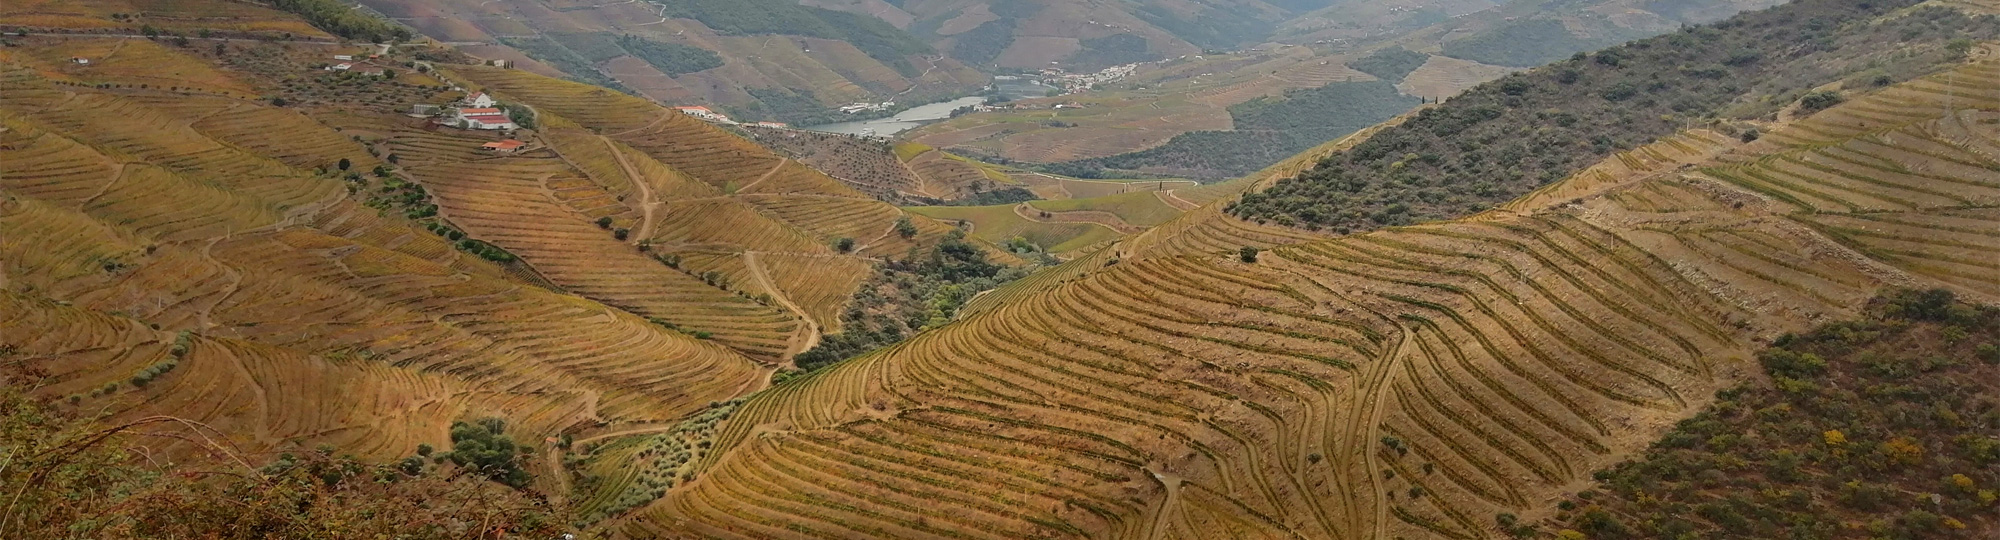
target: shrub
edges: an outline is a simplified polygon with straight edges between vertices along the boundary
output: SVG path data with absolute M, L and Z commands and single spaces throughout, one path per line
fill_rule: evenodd
M 844 253 L 853 251 L 855 244 L 855 240 L 850 237 L 842 237 L 835 241 L 835 248 L 839 251 Z
M 1259 249 L 1253 246 L 1244 246 L 1239 249 L 1238 255 L 1241 262 L 1246 263 L 1254 263 L 1258 261 Z
M 1807 94 L 1799 100 L 1801 112 L 1806 113 L 1816 112 L 1841 103 L 1844 99 L 1838 92 L 1830 91 L 1822 91 Z

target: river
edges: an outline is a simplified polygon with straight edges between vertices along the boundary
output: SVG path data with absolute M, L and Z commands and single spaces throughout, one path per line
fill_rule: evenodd
M 947 101 L 916 106 L 901 112 L 891 117 L 871 120 L 844 122 L 804 127 L 808 130 L 842 134 L 887 136 L 918 127 L 926 123 L 947 118 L 952 110 L 962 107 L 983 103 L 986 98 L 979 96 L 970 96 Z

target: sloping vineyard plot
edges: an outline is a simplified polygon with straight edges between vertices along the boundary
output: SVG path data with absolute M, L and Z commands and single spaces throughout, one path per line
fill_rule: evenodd
M 751 355 L 773 358 L 785 350 L 785 340 L 798 322 L 786 313 L 703 283 L 698 279 L 650 259 L 556 200 L 544 180 L 572 171 L 562 161 L 546 156 L 502 158 L 450 166 L 412 169 L 412 174 L 439 196 L 440 213 L 477 238 L 496 244 L 519 256 L 563 289 L 648 317 L 658 318 L 689 329 L 713 333 L 718 339 Z
M 840 238 L 855 239 L 857 253 L 878 256 L 900 256 L 910 247 L 920 242 L 929 242 L 949 231 L 950 227 L 921 216 L 916 216 L 880 202 L 846 198 L 805 195 L 749 195 L 742 198 L 772 215 L 803 230 L 814 232 L 823 242 L 830 243 Z M 905 238 L 894 229 L 898 218 L 909 216 L 919 232 L 913 237 Z
M 822 326 L 821 331 L 825 333 L 836 333 L 840 331 L 840 312 L 862 283 L 874 270 L 873 265 L 864 259 L 849 256 L 770 253 L 758 253 L 756 258 L 768 280 L 790 300 L 804 310 L 811 319 Z
M 472 410 L 511 406 L 523 411 L 557 408 L 558 396 L 524 397 L 470 391 L 470 386 L 443 375 L 377 363 L 341 361 L 235 339 L 221 339 L 153 330 L 136 321 L 86 311 L 0 292 L 0 343 L 39 357 L 54 376 L 45 393 L 75 396 L 78 404 L 104 410 L 115 419 L 133 420 L 166 411 L 234 435 L 226 444 L 254 456 L 281 448 L 284 441 L 326 441 L 358 455 L 386 458 L 409 454 L 418 444 L 440 440 L 453 419 Z M 184 441 L 161 439 L 155 452 L 196 454 L 207 450 Z M 171 368 L 140 383 L 133 375 L 166 362 Z
M 274 159 L 299 169 L 332 168 L 342 159 L 349 159 L 353 170 L 368 170 L 381 163 L 359 144 L 302 114 L 285 109 L 253 106 L 237 106 L 208 116 L 192 124 L 194 129 L 218 140 L 232 144 L 249 152 Z
M 735 198 L 705 198 L 669 202 L 660 207 L 653 238 L 655 244 L 672 249 L 682 246 L 741 250 L 748 249 L 811 253 L 821 253 L 830 251 L 826 244 L 783 221 L 775 220 L 758 211 L 757 207 Z

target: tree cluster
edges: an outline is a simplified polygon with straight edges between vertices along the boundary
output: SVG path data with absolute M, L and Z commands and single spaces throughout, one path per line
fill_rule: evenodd
M 1334 82 L 1317 88 L 1289 90 L 1282 98 L 1261 98 L 1229 107 L 1235 129 L 1226 131 L 1197 131 L 1178 135 L 1159 147 L 1107 157 L 1069 162 L 1046 168 L 1050 171 L 1080 177 L 1105 177 L 1112 174 L 1101 169 L 1157 171 L 1190 178 L 1221 179 L 1248 174 L 1318 145 L 1392 118 L 1419 104 L 1417 98 L 1402 94 L 1386 81 Z
M 1366 56 L 1347 62 L 1348 67 L 1390 82 L 1401 82 L 1406 76 L 1420 67 L 1429 60 L 1429 55 L 1412 51 L 1401 46 L 1379 49 Z
M 1010 267 L 991 262 L 980 247 L 964 239 L 962 231 L 954 231 L 925 252 L 914 249 L 902 259 L 889 262 L 873 277 L 862 285 L 842 315 L 842 333 L 826 335 L 818 346 L 797 356 L 794 360 L 801 369 L 811 371 L 898 342 L 922 330 L 948 323 L 961 307 L 975 295 L 1025 275 L 1033 269 Z
M 316 27 L 343 38 L 377 43 L 408 41 L 414 34 L 407 28 L 368 15 L 338 0 L 271 0 L 272 5 L 278 9 L 297 14 Z

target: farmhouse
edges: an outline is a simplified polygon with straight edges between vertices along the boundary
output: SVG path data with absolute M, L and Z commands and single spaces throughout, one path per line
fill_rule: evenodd
M 339 63 L 327 67 L 326 69 L 332 71 L 347 71 L 353 68 L 353 64 L 349 63 Z
M 486 130 L 510 130 L 517 127 L 501 109 L 493 108 L 462 108 L 457 110 L 455 124 L 459 127 L 467 129 Z
M 781 122 L 765 121 L 761 121 L 754 124 L 759 127 L 772 128 L 789 128 L 788 124 Z
M 336 60 L 346 61 L 350 61 L 355 58 L 351 55 L 335 55 L 332 57 Z
M 86 58 L 79 57 L 75 57 L 71 59 L 73 63 L 81 65 L 90 65 L 90 60 Z
M 513 139 L 506 139 L 499 141 L 486 143 L 482 145 L 482 149 L 489 152 L 500 154 L 510 154 L 518 151 L 527 144 L 525 142 Z
M 476 108 L 489 108 L 494 107 L 498 104 L 490 95 L 483 92 L 474 92 L 461 100 L 461 105 L 465 107 Z

